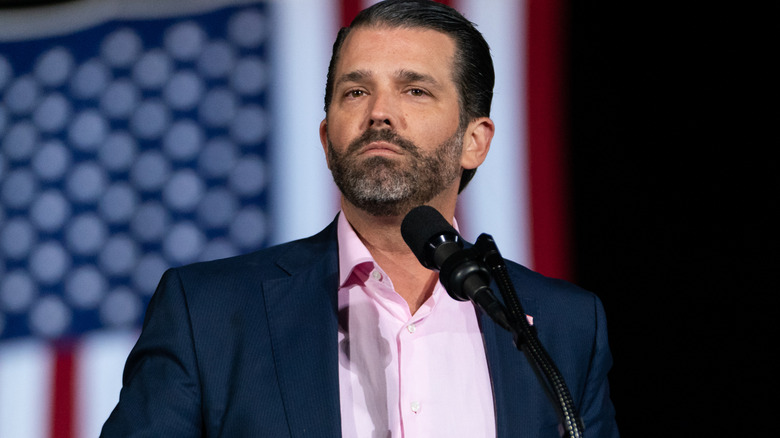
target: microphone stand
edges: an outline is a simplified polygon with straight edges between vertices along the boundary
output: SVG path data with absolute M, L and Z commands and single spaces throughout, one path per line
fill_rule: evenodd
M 505 261 L 500 254 L 493 238 L 487 234 L 483 234 L 478 237 L 473 247 L 483 266 L 487 267 L 497 285 L 504 300 L 504 304 L 509 312 L 507 317 L 517 350 L 525 351 L 535 369 L 542 374 L 544 386 L 548 394 L 556 405 L 566 433 L 563 437 L 574 438 L 583 438 L 584 427 L 563 377 L 552 359 L 541 344 L 536 334 L 535 328 L 529 324 L 508 273 Z M 505 324 L 501 321 L 502 327 L 507 328 Z

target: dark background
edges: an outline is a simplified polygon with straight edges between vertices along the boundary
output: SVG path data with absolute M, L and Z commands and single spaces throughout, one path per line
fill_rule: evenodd
M 776 367 L 774 329 L 777 314 L 771 298 L 779 289 L 774 279 L 780 257 L 777 232 L 780 166 L 776 157 L 778 115 L 774 80 L 764 80 L 764 61 L 778 56 L 761 35 L 761 12 L 744 13 L 735 8 L 718 10 L 708 2 L 699 8 L 674 4 L 569 2 L 566 29 L 568 34 L 569 158 L 573 215 L 575 282 L 599 294 L 606 308 L 615 363 L 610 378 L 619 426 L 624 437 L 695 436 L 768 436 L 776 416 L 771 414 Z

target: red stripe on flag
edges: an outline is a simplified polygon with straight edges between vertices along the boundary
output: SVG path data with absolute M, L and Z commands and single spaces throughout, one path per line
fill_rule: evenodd
M 363 9 L 363 0 L 341 0 L 341 27 L 347 27 L 358 13 Z M 438 2 L 449 6 L 453 6 L 453 0 L 435 0 Z
M 563 57 L 564 41 L 563 4 L 562 0 L 531 0 L 526 3 L 526 40 L 527 116 L 530 199 L 531 245 L 534 269 L 546 275 L 570 280 L 570 226 L 569 222 L 567 178 L 564 144 Z
M 347 27 L 358 13 L 359 11 L 363 9 L 363 5 L 362 0 L 341 0 L 341 27 Z
M 71 438 L 75 436 L 74 430 L 75 422 L 75 357 L 72 343 L 63 343 L 55 346 L 55 354 L 53 382 L 53 390 L 51 404 L 51 418 L 50 437 L 55 438 Z

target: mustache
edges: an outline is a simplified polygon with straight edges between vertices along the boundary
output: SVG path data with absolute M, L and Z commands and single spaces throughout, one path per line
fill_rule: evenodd
M 352 154 L 357 153 L 360 149 L 373 142 L 380 141 L 390 143 L 415 156 L 419 155 L 419 148 L 412 142 L 402 137 L 392 130 L 384 129 L 380 130 L 370 129 L 364 132 L 361 136 L 351 142 L 347 149 L 347 153 Z

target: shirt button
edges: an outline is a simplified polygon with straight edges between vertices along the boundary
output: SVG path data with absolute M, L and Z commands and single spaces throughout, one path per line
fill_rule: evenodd
M 407 329 L 409 333 L 414 333 L 416 331 L 416 327 L 414 323 L 407 325 Z
M 371 276 L 372 274 L 373 279 L 377 281 L 381 281 L 382 277 L 382 274 L 377 270 L 373 270 Z
M 417 401 L 413 401 L 410 405 L 411 411 L 414 413 L 418 413 L 418 412 L 420 409 L 420 403 Z

